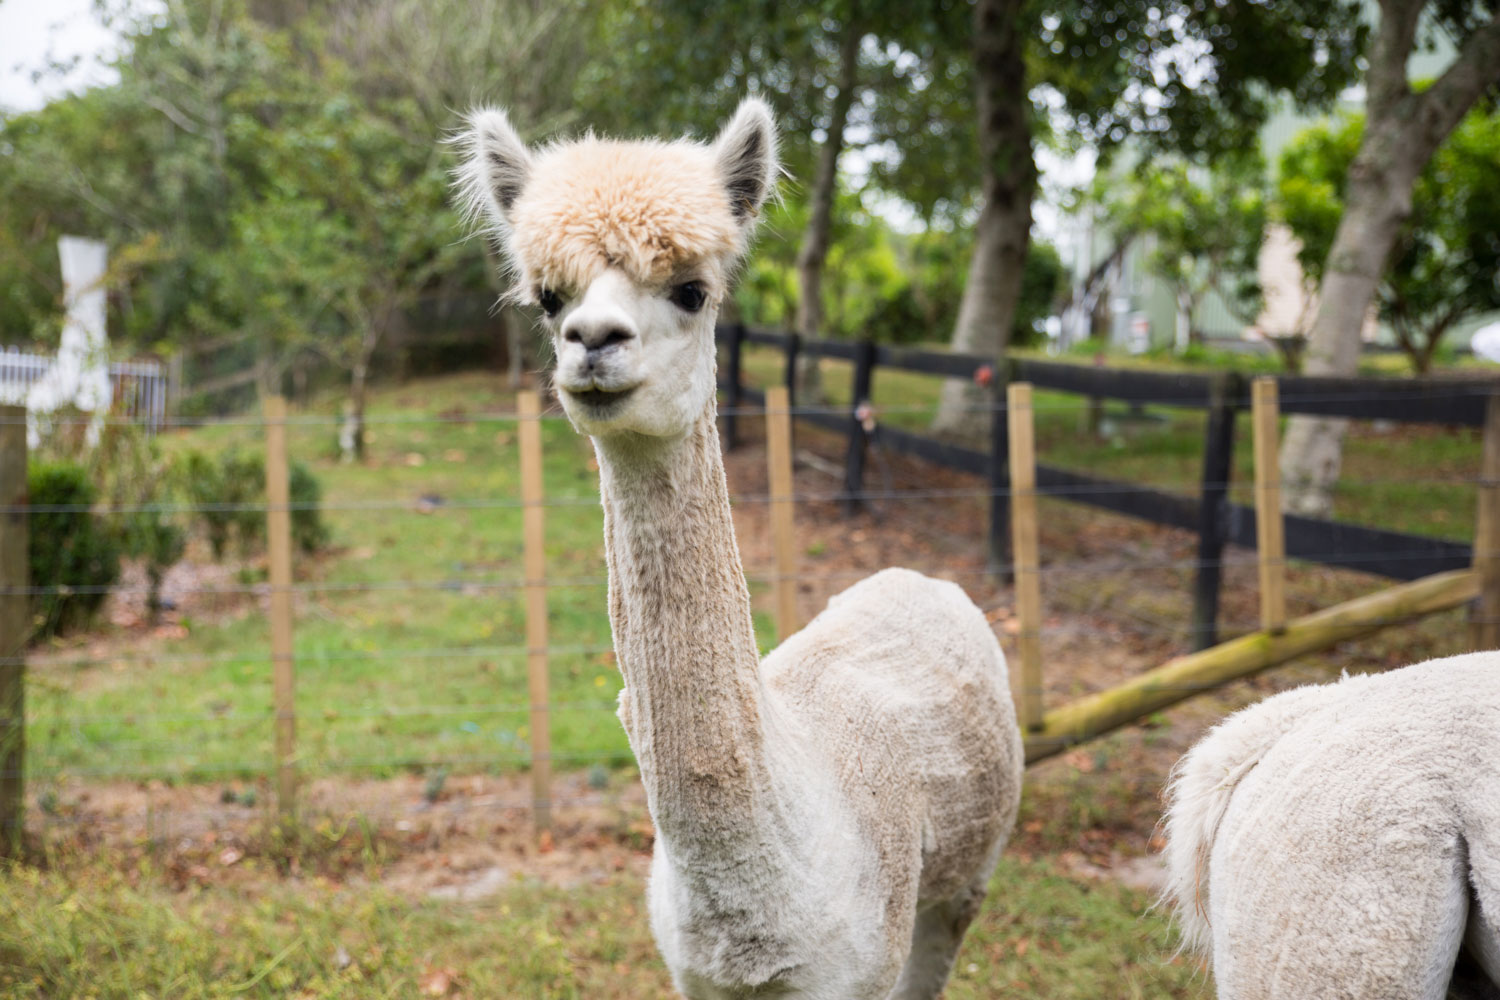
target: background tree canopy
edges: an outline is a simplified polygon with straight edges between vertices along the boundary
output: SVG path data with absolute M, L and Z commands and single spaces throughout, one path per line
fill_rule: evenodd
M 145 15 L 121 3 L 110 12 L 125 29 L 117 83 L 0 120 L 0 340 L 47 347 L 58 335 L 61 293 L 54 239 L 65 232 L 104 238 L 112 248 L 111 336 L 124 352 L 164 352 L 231 337 L 267 386 L 306 357 L 347 377 L 356 414 L 372 364 L 418 301 L 494 297 L 503 282 L 493 248 L 468 235 L 446 194 L 452 152 L 442 143 L 473 104 L 503 103 L 528 139 L 538 142 L 590 126 L 612 134 L 711 134 L 747 91 L 767 97 L 780 117 L 788 175 L 735 301 L 742 319 L 838 337 L 937 342 L 988 352 L 1034 338 L 1069 281 L 1057 252 L 1031 234 L 1036 147 L 1115 149 L 1128 139 L 1145 162 L 1168 155 L 1112 196 L 1119 224 L 1158 232 L 1158 268 L 1192 297 L 1209 286 L 1250 307 L 1256 291 L 1243 277 L 1266 206 L 1249 159 L 1224 160 L 1204 175 L 1205 157 L 1248 145 L 1278 100 L 1318 107 L 1359 76 L 1371 28 L 1355 0 L 1292 0 L 1279 4 L 1124 1 L 945 0 L 915 7 L 886 0 L 738 0 L 705 10 L 684 0 L 173 0 Z M 1467 245 L 1435 209 L 1404 246 L 1429 292 L 1443 286 L 1453 248 Z M 1412 287 L 1388 313 L 1413 329 L 1431 329 L 1434 307 Z M 1325 172 L 1310 214 L 1329 211 L 1344 159 Z M 1442 162 L 1443 187 L 1485 155 Z

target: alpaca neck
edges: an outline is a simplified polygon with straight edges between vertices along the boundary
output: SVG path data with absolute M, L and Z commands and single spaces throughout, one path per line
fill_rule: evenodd
M 595 439 L 604 507 L 610 614 L 619 664 L 627 687 L 621 715 L 638 761 L 653 817 L 662 836 L 687 851 L 695 844 L 729 843 L 744 835 L 755 815 L 768 804 L 769 780 L 764 758 L 761 692 L 749 597 L 734 534 L 722 458 L 711 403 L 686 437 L 670 439 L 619 436 Z

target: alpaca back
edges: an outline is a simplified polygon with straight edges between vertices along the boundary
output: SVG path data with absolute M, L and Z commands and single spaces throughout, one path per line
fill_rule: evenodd
M 957 585 L 899 568 L 873 575 L 831 599 L 826 610 L 764 660 L 761 673 L 778 709 L 793 717 L 838 775 L 838 784 L 878 845 L 883 868 L 920 872 L 920 878 L 907 888 L 921 899 L 944 898 L 961 889 L 994 856 L 1014 825 L 1024 757 L 1002 651 L 983 615 Z
M 1206 736 L 1179 764 L 1169 789 L 1166 899 L 1174 904 L 1189 946 L 1211 951 L 1221 997 L 1358 996 L 1440 997 L 1466 927 L 1478 961 L 1488 966 L 1500 941 L 1500 831 L 1500 652 L 1434 660 L 1388 673 L 1346 678 L 1337 683 L 1288 691 L 1234 715 Z
M 1335 688 L 1328 686 L 1308 686 L 1284 692 L 1227 717 L 1199 741 L 1174 767 L 1167 791 L 1169 804 L 1165 817 L 1167 882 L 1162 899 L 1171 905 L 1181 928 L 1186 948 L 1206 954 L 1210 947 L 1206 894 L 1209 856 L 1219 827 L 1236 787 L 1272 746 L 1310 712 L 1332 700 Z

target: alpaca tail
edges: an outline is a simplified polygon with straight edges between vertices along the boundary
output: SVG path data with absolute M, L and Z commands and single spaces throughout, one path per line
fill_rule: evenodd
M 1239 783 L 1256 766 L 1279 739 L 1310 711 L 1323 703 L 1339 685 L 1306 687 L 1282 693 L 1227 717 L 1185 755 L 1174 768 L 1167 790 L 1168 807 L 1164 818 L 1167 882 L 1159 902 L 1170 904 L 1181 927 L 1184 948 L 1207 955 L 1211 944 L 1208 889 L 1209 861 L 1219 827 Z

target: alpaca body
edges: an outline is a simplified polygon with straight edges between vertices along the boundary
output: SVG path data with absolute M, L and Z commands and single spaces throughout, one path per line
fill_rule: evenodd
M 745 858 L 725 861 L 721 842 L 700 853 L 668 834 L 657 841 L 649 900 L 654 932 L 683 992 L 690 997 L 794 996 L 885 1000 L 911 957 L 918 912 L 959 905 L 971 919 L 1016 814 L 1022 753 L 1006 684 L 1004 662 L 987 623 L 956 586 L 903 570 L 887 570 L 836 596 L 822 615 L 764 659 L 761 670 L 769 772 L 765 819 L 755 830 L 783 828 L 784 837 L 747 839 Z M 958 940 L 950 934 L 943 955 L 934 957 L 930 940 L 915 956 L 912 981 L 925 980 L 930 990 L 905 995 L 934 997 L 946 978 Z M 952 659 L 936 664 L 921 640 L 940 635 Z
M 1443 1000 L 1462 945 L 1478 973 L 1500 989 L 1500 653 L 1477 653 L 1285 692 L 1228 718 L 1184 757 L 1171 784 L 1167 856 L 1172 897 L 1190 942 L 1210 953 L 1220 1000 L 1277 1000 L 1315 996 L 1367 1000 Z
M 681 444 L 648 446 L 662 452 L 648 461 L 639 440 L 630 444 L 623 472 L 618 443 L 597 442 L 606 515 L 612 624 L 626 682 L 619 713 L 639 762 L 658 833 L 648 900 L 654 934 L 681 992 L 695 1000 L 774 996 L 854 1000 L 937 996 L 1017 811 L 1023 755 L 1001 651 L 984 617 L 957 586 L 905 570 L 885 570 L 837 595 L 815 620 L 758 663 L 711 410 Z M 949 913 L 946 936 L 921 933 L 918 912 Z M 911 987 L 892 993 L 906 967 Z
M 760 662 L 715 424 L 715 315 L 777 172 L 774 127 L 765 105 L 750 99 L 712 145 L 584 139 L 530 152 L 498 111 L 474 116 L 462 184 L 473 210 L 488 213 L 512 263 L 520 293 L 546 312 L 557 360 L 553 380 L 574 427 L 591 437 L 598 458 L 609 582 L 609 613 L 621 675 L 620 717 L 636 756 L 657 836 L 648 901 L 653 930 L 677 988 L 693 1000 L 799 997 L 808 1000 L 932 1000 L 941 990 L 1016 814 L 1023 754 L 1000 648 L 983 617 L 958 587 L 902 570 L 886 571 L 840 594 L 814 622 Z

